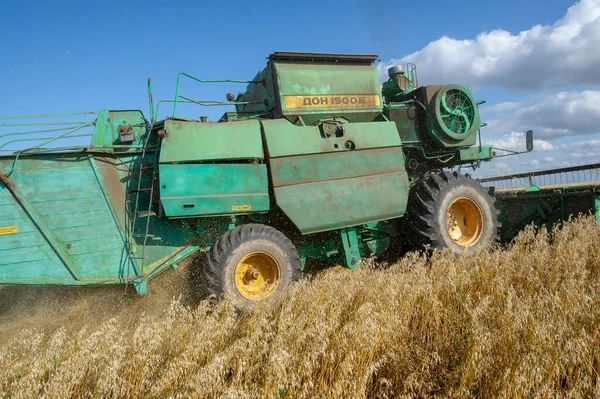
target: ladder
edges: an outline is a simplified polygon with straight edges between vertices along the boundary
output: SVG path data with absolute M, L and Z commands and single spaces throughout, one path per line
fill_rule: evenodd
M 140 277 L 143 276 L 145 250 L 149 239 L 158 240 L 162 238 L 149 234 L 150 218 L 157 215 L 152 209 L 154 199 L 155 181 L 157 173 L 158 161 L 158 137 L 156 134 L 156 141 L 152 144 L 152 138 L 153 126 L 151 125 L 147 134 L 143 136 L 143 144 L 142 151 L 137 172 L 137 187 L 127 192 L 128 196 L 135 193 L 135 199 L 132 207 L 126 203 L 128 214 L 130 229 L 127 235 L 128 252 L 128 256 L 138 264 Z M 151 177 L 148 185 L 143 185 L 144 177 L 147 171 L 151 171 Z M 140 200 L 140 196 L 147 193 L 148 195 L 148 203 L 145 207 Z M 146 159 L 147 152 L 155 151 L 152 161 L 148 162 Z M 128 265 L 127 282 L 129 279 L 129 267 Z M 131 174 L 135 173 L 134 167 Z

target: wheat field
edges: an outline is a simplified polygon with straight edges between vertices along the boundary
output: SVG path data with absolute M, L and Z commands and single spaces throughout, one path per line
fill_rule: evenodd
M 228 301 L 201 300 L 201 283 L 194 278 L 195 263 L 165 274 L 150 284 L 148 297 L 125 295 L 122 288 L 5 288 L 0 291 L 0 397 L 5 398 L 189 398 L 511 398 L 600 397 L 600 239 L 593 218 L 567 223 L 561 231 L 526 230 L 507 248 L 457 258 L 445 252 L 429 257 L 412 253 L 391 266 L 373 261 L 357 272 L 336 268 L 312 273 L 290 288 L 284 296 L 240 314 Z

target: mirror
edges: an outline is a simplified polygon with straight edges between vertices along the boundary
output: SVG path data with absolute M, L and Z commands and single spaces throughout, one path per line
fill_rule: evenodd
M 526 148 L 527 152 L 531 152 L 533 149 L 533 144 L 534 146 L 533 139 L 533 132 L 532 130 L 528 130 L 526 133 Z

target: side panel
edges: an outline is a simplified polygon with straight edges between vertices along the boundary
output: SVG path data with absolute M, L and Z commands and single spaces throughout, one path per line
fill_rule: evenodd
M 344 124 L 343 136 L 324 138 L 317 127 L 296 127 L 285 121 L 264 121 L 263 126 L 270 158 L 271 176 L 277 203 L 303 234 L 319 232 L 400 217 L 405 213 L 409 187 L 408 179 L 404 166 L 403 154 L 395 124 L 390 122 Z M 349 140 L 353 146 L 345 145 Z
M 387 116 L 390 120 L 395 122 L 402 141 L 404 144 L 411 143 L 418 143 L 422 141 L 422 139 L 419 134 L 419 131 L 416 126 L 417 122 L 417 111 L 415 106 L 411 103 L 403 104 L 405 103 L 390 103 L 386 108 Z
M 165 133 L 161 146 L 160 163 L 204 161 L 211 160 L 254 159 L 263 159 L 262 140 L 259 121 L 244 121 L 225 123 L 206 123 L 171 119 L 166 121 L 164 129 Z
M 70 262 L 75 277 L 82 281 L 99 282 L 118 279 L 123 274 L 125 246 L 117 225 L 100 188 L 87 156 L 61 156 L 54 155 L 54 159 L 30 158 L 18 160 L 16 171 L 9 177 L 28 204 L 39 216 L 39 220 L 33 220 L 4 185 L 0 186 L 0 227 L 16 226 L 18 233 L 0 235 L 0 283 L 40 283 L 59 283 L 73 279 L 66 266 L 59 258 L 36 224 L 44 226 Z
M 165 125 L 165 132 L 161 147 L 159 172 L 160 184 L 160 197 L 166 217 L 193 217 L 213 215 L 223 215 L 269 211 L 268 181 L 266 165 L 255 161 L 264 158 L 261 129 L 258 120 L 221 123 L 207 123 L 177 120 L 166 120 Z
M 155 153 L 147 153 L 143 163 L 140 152 L 116 156 L 95 156 L 95 163 L 101 183 L 108 198 L 108 201 L 122 231 L 124 236 L 129 236 L 135 262 L 138 268 L 146 275 L 157 267 L 170 259 L 175 254 L 180 252 L 189 245 L 197 248 L 197 242 L 193 241 L 197 238 L 198 234 L 192 227 L 180 220 L 172 220 L 162 217 L 154 212 L 150 213 L 149 219 L 144 216 L 135 218 L 136 191 L 138 187 L 139 169 L 142 165 L 153 162 Z M 145 215 L 149 207 L 150 196 L 148 191 L 143 191 L 139 194 L 138 203 L 138 211 Z M 140 185 L 140 189 L 148 189 L 152 183 L 152 171 L 148 169 L 148 173 L 142 173 Z M 144 237 L 146 231 L 146 223 L 148 223 L 148 232 L 151 236 L 147 241 Z M 158 198 L 158 187 L 155 187 L 154 198 Z M 134 270 L 130 268 L 130 278 L 134 277 Z M 132 231 L 134 218 L 136 231 Z M 127 268 L 123 275 L 127 278 Z M 143 252 L 144 258 L 138 259 Z
M 355 123 L 343 125 L 343 136 L 324 138 L 317 126 L 296 126 L 285 120 L 263 121 L 263 126 L 270 158 L 294 155 L 298 155 L 333 152 L 347 152 L 346 142 L 351 141 L 357 150 L 385 147 L 400 146 L 401 142 L 399 135 L 393 122 Z
M 402 150 L 398 146 L 379 149 L 367 149 L 359 151 L 347 151 L 335 153 L 319 154 L 314 154 L 303 156 L 293 156 L 271 159 L 270 163 L 272 168 L 273 186 L 279 187 L 320 182 L 334 179 L 347 179 L 402 172 Z
M 405 213 L 409 187 L 407 175 L 403 168 L 401 148 L 396 147 L 385 149 L 280 158 L 271 161 L 273 179 L 277 203 L 304 234 L 346 227 L 399 217 Z
M 56 254 L 45 240 L 27 214 L 21 207 L 4 184 L 0 183 L 0 282 L 4 283 L 24 281 L 34 279 L 53 281 L 60 280 L 72 280 L 72 277 Z
M 268 181 L 266 165 L 262 164 L 181 164 L 177 165 L 161 164 L 160 169 L 161 182 L 160 193 L 164 211 L 167 216 L 172 217 L 198 216 L 221 214 L 244 213 L 269 210 Z

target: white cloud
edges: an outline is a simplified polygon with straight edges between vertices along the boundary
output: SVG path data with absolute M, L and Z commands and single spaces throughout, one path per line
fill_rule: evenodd
M 534 128 L 538 137 L 549 139 L 573 135 L 600 133 L 600 91 L 587 90 L 580 92 L 563 92 L 546 96 L 536 104 L 518 111 L 518 124 L 525 128 Z
M 565 144 L 560 145 L 559 148 L 566 151 L 575 151 L 579 153 L 583 153 L 586 154 L 591 152 L 600 153 L 600 139 L 591 139 L 593 140 L 573 142 Z
M 513 110 L 518 108 L 522 105 L 518 102 L 504 102 L 496 104 L 489 106 L 481 106 L 480 109 L 482 114 L 497 113 L 499 113 Z
M 539 151 L 551 151 L 555 149 L 554 145 L 548 141 L 542 140 L 534 139 L 534 150 Z
M 482 134 L 487 135 L 497 133 L 505 133 L 510 131 L 519 130 L 519 124 L 517 115 L 518 114 L 514 113 L 503 116 L 493 119 L 484 121 L 488 124 L 482 130 Z
M 544 163 L 552 163 L 556 160 L 552 157 L 545 157 L 543 158 L 542 158 L 541 162 Z
M 499 175 L 502 174 L 507 174 L 513 171 L 509 164 L 501 162 L 493 162 L 492 164 L 492 168 L 493 172 Z
M 551 150 L 545 143 L 554 139 L 579 135 L 587 135 L 600 133 L 600 90 L 586 90 L 580 92 L 576 91 L 547 94 L 520 103 L 521 108 L 515 112 L 500 116 L 487 121 L 488 125 L 482 130 L 483 135 L 491 135 L 513 131 L 526 130 L 530 129 L 534 130 L 535 143 L 536 149 Z M 526 105 L 527 101 L 533 105 Z
M 600 41 L 600 0 L 582 0 L 568 9 L 564 17 L 550 26 L 537 25 L 516 35 L 502 29 L 481 33 L 473 40 L 459 40 L 445 36 L 428 44 L 424 49 L 398 59 L 393 59 L 379 66 L 382 76 L 387 78 L 387 66 L 415 62 L 419 68 L 419 75 L 428 79 L 421 84 L 434 84 L 438 82 L 456 82 L 477 86 L 496 86 L 514 90 L 539 89 L 545 87 L 566 87 L 575 84 L 600 85 L 600 51 L 598 45 Z
M 528 169 L 539 170 L 540 161 L 534 159 L 529 163 L 530 167 L 529 165 Z
M 593 140 L 573 142 L 558 146 L 558 149 L 568 154 L 570 158 L 577 161 L 581 164 L 597 163 L 600 162 L 600 139 L 591 139 Z

